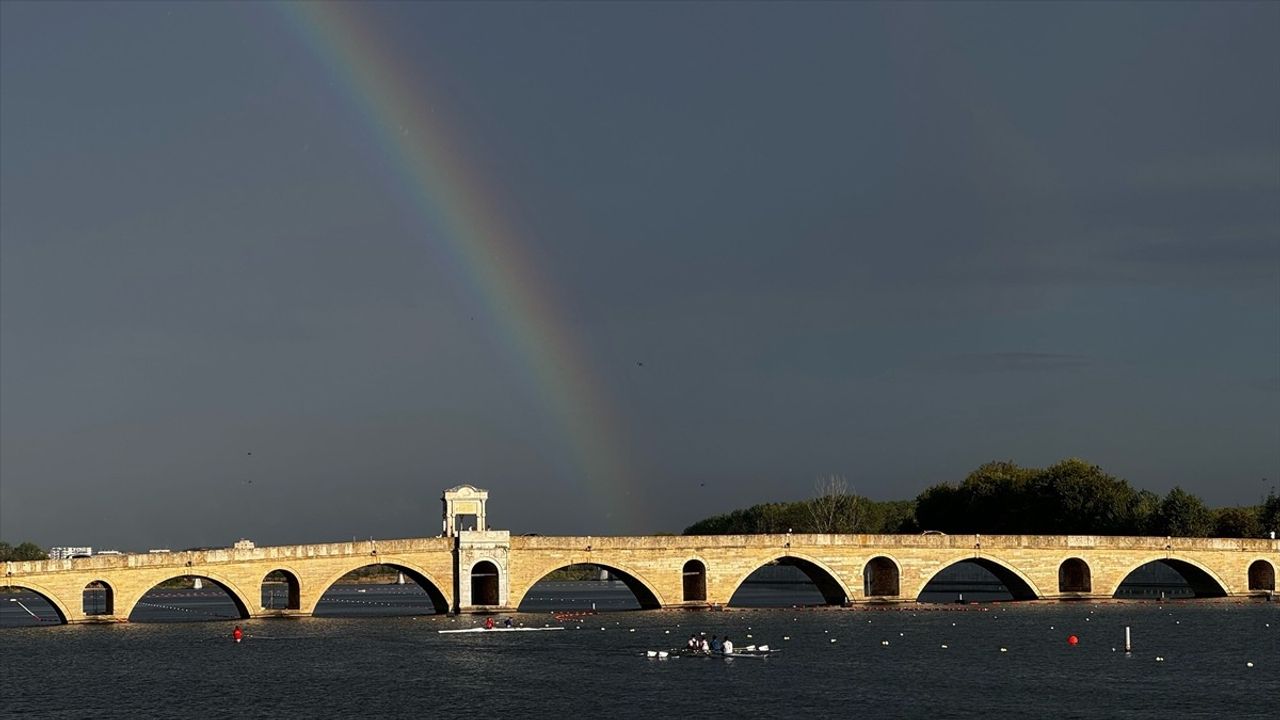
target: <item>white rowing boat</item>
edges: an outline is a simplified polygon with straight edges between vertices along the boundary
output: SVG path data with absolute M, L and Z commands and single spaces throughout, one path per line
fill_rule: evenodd
M 477 627 L 461 629 L 457 629 L 437 630 L 441 634 L 470 633 L 516 632 L 545 631 L 560 631 L 566 628 L 559 626 L 553 627 L 497 627 L 491 628 Z

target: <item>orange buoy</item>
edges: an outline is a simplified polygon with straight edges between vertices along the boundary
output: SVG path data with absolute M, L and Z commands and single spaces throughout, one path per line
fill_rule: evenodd
M 1078 637 L 1075 635 L 1070 635 L 1067 639 L 1068 644 L 1072 646 L 1076 646 L 1079 641 Z

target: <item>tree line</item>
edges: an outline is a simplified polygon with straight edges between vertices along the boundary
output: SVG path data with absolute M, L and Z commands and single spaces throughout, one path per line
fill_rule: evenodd
M 24 542 L 16 546 L 11 546 L 8 542 L 0 541 L 0 562 L 11 561 L 25 561 L 44 560 L 48 557 L 46 552 L 41 548 L 35 544 L 30 542 Z
M 1067 459 L 1046 468 L 1022 467 L 1011 461 L 988 462 L 974 470 L 959 484 L 943 483 L 927 488 L 913 500 L 876 501 L 848 492 L 843 479 L 831 478 L 821 481 L 810 499 L 796 502 L 766 503 L 703 519 L 687 527 L 683 534 L 832 533 L 896 534 L 936 531 L 952 534 L 1070 534 L 1208 537 L 1264 537 L 1280 528 L 1280 498 L 1273 489 L 1259 505 L 1210 508 L 1198 497 L 1177 486 L 1162 497 L 1147 490 L 1136 490 L 1125 480 L 1106 473 L 1100 467 L 1078 459 Z

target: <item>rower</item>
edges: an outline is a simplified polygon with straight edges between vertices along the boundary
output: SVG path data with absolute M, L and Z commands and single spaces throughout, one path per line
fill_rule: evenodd
M 241 643 L 243 636 L 243 632 L 240 626 L 238 624 L 234 629 L 232 635 L 233 641 L 236 643 Z
M 713 636 L 711 643 L 711 652 L 721 652 L 723 647 L 722 642 L 718 638 L 718 636 Z
M 722 651 L 724 655 L 729 655 L 733 654 L 733 644 L 727 635 L 723 642 L 722 647 Z
M 509 628 L 513 627 L 513 623 L 511 617 L 507 617 L 504 622 L 504 627 Z
M 488 630 L 492 630 L 494 627 L 494 622 L 492 617 L 487 617 L 484 626 Z

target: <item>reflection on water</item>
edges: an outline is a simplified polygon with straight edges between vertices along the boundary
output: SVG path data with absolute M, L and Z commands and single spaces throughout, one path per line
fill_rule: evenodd
M 490 718 L 647 717 L 699 700 L 699 717 L 960 717 L 988 719 L 994 715 L 1104 717 L 1149 720 L 1189 717 L 1269 718 L 1280 693 L 1280 604 L 1211 601 L 1190 603 L 938 605 L 892 610 L 649 611 L 592 615 L 561 623 L 549 612 L 512 613 L 515 624 L 565 626 L 563 632 L 440 634 L 436 631 L 476 626 L 480 617 L 428 616 L 226 620 L 204 623 L 142 623 L 11 628 L 0 635 L 0 666 L 5 669 L 0 715 L 63 718 L 203 717 L 429 717 L 459 714 Z M 644 651 L 677 647 L 693 632 L 732 636 L 736 644 L 769 644 L 784 651 L 768 660 L 649 660 Z M 595 583 L 554 589 L 576 602 L 608 599 L 615 591 Z M 373 602 L 400 597 L 385 586 L 352 595 Z M 1132 628 L 1135 652 L 1128 656 L 1120 649 L 1126 625 Z M 240 646 L 228 640 L 235 623 L 249 634 Z

